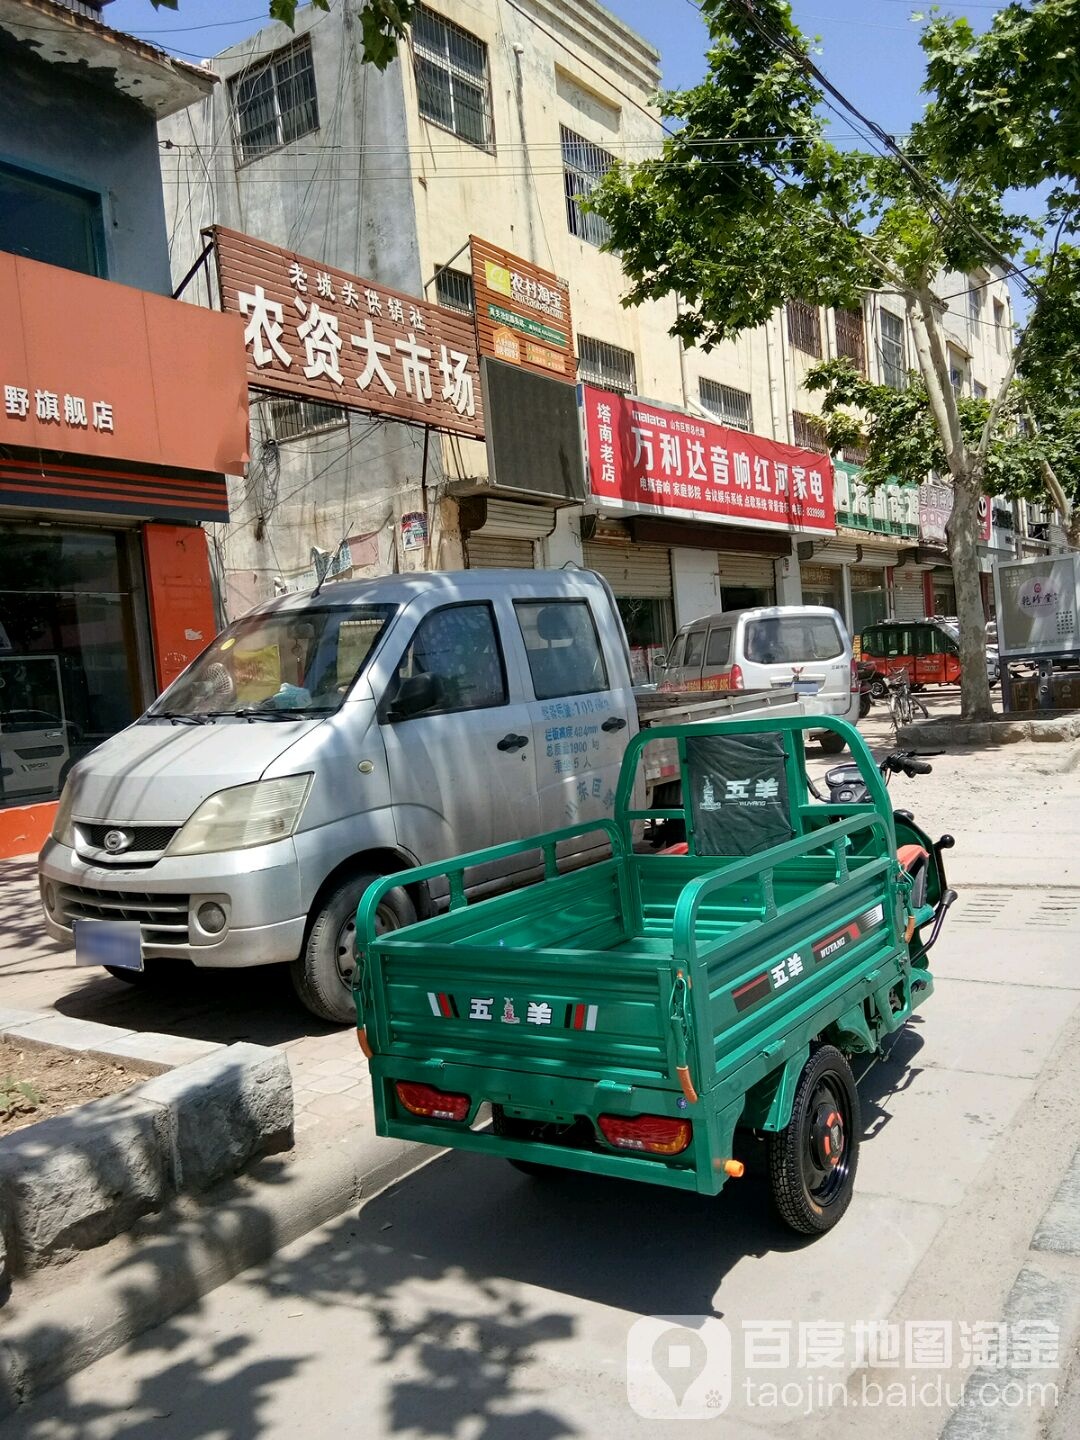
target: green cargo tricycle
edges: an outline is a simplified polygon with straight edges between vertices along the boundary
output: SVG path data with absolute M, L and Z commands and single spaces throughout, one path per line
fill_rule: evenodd
M 946 886 L 942 857 L 951 837 L 932 843 L 906 812 L 893 813 L 882 773 L 906 767 L 901 755 L 879 770 L 858 732 L 841 720 L 796 717 L 695 724 L 640 734 L 628 745 L 611 820 L 602 819 L 387 877 L 367 889 L 358 911 L 355 989 L 360 1043 L 371 1060 L 377 1133 L 501 1156 L 534 1174 L 558 1167 L 715 1194 L 742 1170 L 754 1133 L 767 1139 L 772 1192 L 781 1217 L 798 1232 L 822 1233 L 838 1221 L 851 1199 L 859 1148 L 861 1110 L 849 1057 L 874 1054 L 933 991 L 926 957 L 954 895 Z M 858 771 L 857 804 L 822 798 L 807 777 L 803 732 L 824 726 L 842 734 Z M 682 808 L 640 809 L 638 775 L 646 747 L 657 740 L 678 743 Z M 536 881 L 494 898 L 470 898 L 470 885 L 479 868 L 535 851 Z M 560 843 L 598 828 L 608 834 L 610 857 L 574 871 L 560 867 Z M 394 932 L 377 934 L 376 917 L 384 894 L 405 886 L 426 918 Z M 686 839 L 666 852 L 649 849 L 646 834 L 676 823 Z

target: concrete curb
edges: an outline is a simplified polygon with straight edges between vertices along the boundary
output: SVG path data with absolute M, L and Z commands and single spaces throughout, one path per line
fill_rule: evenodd
M 207 1193 L 197 1206 L 171 1207 L 142 1223 L 124 1254 L 103 1273 L 99 1270 L 62 1289 L 56 1286 L 56 1271 L 50 1275 L 50 1290 L 6 1311 L 0 1343 L 0 1418 L 10 1414 L 23 1404 L 159 1324 L 251 1266 L 267 1260 L 279 1249 L 380 1191 L 441 1153 L 423 1145 L 371 1136 L 351 1150 L 325 1149 L 305 1161 L 263 1161 L 242 1179 Z
M 919 721 L 899 728 L 898 737 L 901 745 L 917 748 L 923 745 L 945 745 L 991 747 L 1027 741 L 1048 743 L 1072 741 L 1080 737 L 1080 717 L 1067 714 L 1056 717 L 1000 717 L 990 722 L 968 722 L 950 717 Z

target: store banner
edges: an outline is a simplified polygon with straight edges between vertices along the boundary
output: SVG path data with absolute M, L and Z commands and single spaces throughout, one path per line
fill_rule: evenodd
M 91 509 L 98 494 L 81 495 L 82 481 L 120 463 L 184 472 L 242 474 L 248 456 L 248 392 L 243 363 L 242 326 L 236 319 L 168 298 L 0 251 L 0 446 L 72 457 L 62 489 Z M 28 462 L 27 483 L 30 487 L 57 468 L 35 456 Z M 19 458 L 13 451 L 4 458 L 16 467 Z M 97 508 L 113 509 L 111 499 Z
M 834 476 L 830 457 L 735 430 L 676 410 L 587 386 L 582 387 L 591 494 L 605 509 L 707 521 L 733 520 L 745 526 L 819 534 L 835 534 Z
M 919 532 L 921 541 L 945 546 L 947 542 L 946 528 L 953 508 L 953 488 L 949 485 L 927 483 L 919 486 Z M 992 526 L 992 504 L 989 497 L 982 496 L 979 505 L 979 542 L 985 544 L 990 543 Z
M 576 364 L 573 346 L 569 287 L 567 281 L 477 236 L 470 237 L 477 338 L 481 355 L 574 383 L 576 376 Z
M 483 408 L 473 318 L 348 273 L 257 238 L 216 226 L 205 233 L 214 240 L 221 308 L 243 317 L 248 382 L 252 387 L 388 417 L 475 439 L 484 437 Z

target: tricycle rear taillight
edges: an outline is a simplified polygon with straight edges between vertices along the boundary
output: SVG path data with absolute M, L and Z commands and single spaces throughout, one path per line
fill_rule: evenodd
M 689 1146 L 693 1128 L 689 1121 L 650 1115 L 632 1117 L 601 1115 L 598 1120 L 600 1131 L 608 1143 L 620 1148 L 665 1155 L 674 1155 L 682 1152 Z
M 414 1082 L 396 1082 L 395 1089 L 400 1102 L 411 1114 L 444 1120 L 463 1121 L 467 1119 L 471 1104 L 469 1095 L 452 1092 L 444 1092 L 426 1084 Z
M 861 681 L 857 662 L 853 657 L 850 663 L 850 690 L 852 694 L 861 693 Z

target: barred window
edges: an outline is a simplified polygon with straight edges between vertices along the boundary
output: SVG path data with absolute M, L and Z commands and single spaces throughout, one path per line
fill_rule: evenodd
M 864 445 L 851 445 L 843 447 L 841 454 L 844 461 L 851 464 L 865 467 L 868 459 L 868 451 Z
M 747 432 L 753 432 L 752 402 L 750 394 L 703 377 L 698 380 L 700 405 L 724 425 Z
M 624 394 L 636 394 L 636 367 L 633 353 L 610 344 L 578 334 L 578 380 Z
M 310 41 L 305 38 L 229 82 L 239 162 L 243 163 L 259 157 L 319 128 L 318 106 Z
M 897 390 L 904 389 L 906 385 L 906 368 L 904 348 L 904 328 L 902 318 L 887 310 L 880 310 L 881 330 L 881 358 L 882 380 L 885 385 Z
M 271 398 L 264 404 L 272 437 L 279 442 L 294 440 L 314 434 L 346 427 L 348 423 L 348 414 L 343 408 L 312 401 L 287 398 Z
M 862 309 L 836 309 L 835 318 L 838 356 L 849 359 L 857 370 L 864 375 L 866 371 L 866 362 L 864 320 Z
M 794 444 L 799 447 L 828 454 L 824 423 L 819 416 L 794 411 L 792 415 Z
M 616 162 L 613 155 L 565 127 L 560 125 L 567 223 L 570 233 L 595 246 L 602 246 L 610 238 L 610 230 L 606 222 L 594 214 L 585 212 L 581 207 L 580 200 L 590 195 Z
M 818 358 L 823 355 L 820 319 L 820 315 L 817 307 L 801 301 L 789 300 L 787 304 L 787 314 L 789 337 L 792 345 Z
M 442 269 L 436 273 L 435 284 L 437 302 L 442 306 L 470 314 L 474 311 L 474 301 L 472 277 L 466 273 L 450 269 Z
M 418 3 L 414 12 L 411 32 L 419 110 L 422 117 L 478 147 L 490 151 L 494 149 L 494 138 L 487 45 L 465 30 Z

